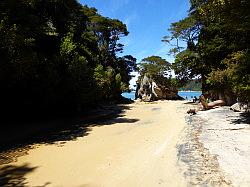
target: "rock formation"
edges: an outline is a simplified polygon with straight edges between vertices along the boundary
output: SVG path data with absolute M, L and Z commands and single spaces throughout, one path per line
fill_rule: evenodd
M 236 112 L 249 112 L 250 110 L 250 106 L 249 108 L 250 105 L 245 103 L 238 102 L 234 104 L 229 108 L 232 110 Z
M 144 75 L 144 76 L 141 80 L 141 82 L 138 82 L 137 85 L 135 97 L 136 99 L 139 98 L 143 101 L 147 101 L 146 102 L 150 101 L 166 99 L 170 100 L 174 100 L 183 99 L 178 94 L 178 90 L 167 85 L 162 85 L 158 84 L 153 80 Z

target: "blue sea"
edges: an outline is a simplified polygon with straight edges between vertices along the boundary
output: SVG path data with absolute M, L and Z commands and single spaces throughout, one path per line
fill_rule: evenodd
M 180 91 L 179 90 L 178 95 L 182 97 L 186 100 L 192 100 L 195 95 L 199 100 L 199 96 L 203 93 L 200 91 Z
M 192 100 L 195 95 L 198 99 L 199 97 L 202 93 L 201 91 L 179 91 L 178 94 L 182 97 L 187 100 Z M 128 98 L 134 100 L 135 98 L 135 92 L 129 92 L 131 93 L 125 92 L 121 94 L 123 95 L 122 96 L 126 98 Z
M 130 92 L 126 92 L 122 93 L 122 96 L 129 99 L 135 100 L 135 93 L 133 90 L 132 92 L 128 93 Z

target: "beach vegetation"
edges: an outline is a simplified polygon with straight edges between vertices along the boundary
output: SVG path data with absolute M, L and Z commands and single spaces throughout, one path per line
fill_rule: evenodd
M 188 16 L 182 20 L 174 23 L 173 22 L 169 29 L 172 35 L 163 38 L 163 41 L 173 45 L 172 42 L 176 43 L 173 49 L 169 50 L 176 56 L 173 66 L 178 80 L 185 82 L 199 76 L 202 82 L 202 89 L 204 92 L 213 90 L 222 93 L 230 93 L 242 101 L 250 101 L 250 79 L 249 68 L 250 44 L 249 39 L 250 29 L 250 2 L 248 1 L 229 0 L 225 1 L 217 0 L 208 1 L 200 0 L 190 0 L 190 8 Z M 179 45 L 181 41 L 185 43 L 185 47 Z
M 139 80 L 145 76 L 143 75 L 145 75 L 153 80 L 157 83 L 163 85 L 169 86 L 173 81 L 170 79 L 172 78 L 171 73 L 171 64 L 167 61 L 161 57 L 157 56 L 151 56 L 144 58 L 139 64 L 139 73 L 140 75 Z
M 36 115 L 42 112 L 44 116 L 57 113 L 72 113 L 83 110 L 96 105 L 99 101 L 103 102 L 117 99 L 121 97 L 122 91 L 129 89 L 130 73 L 136 69 L 136 59 L 130 55 L 124 56 L 119 55 L 123 50 L 123 45 L 118 41 L 122 37 L 126 37 L 128 34 L 127 26 L 119 20 L 105 17 L 99 14 L 96 9 L 81 5 L 78 1 L 74 0 L 63 1 L 57 0 L 52 1 L 44 0 L 36 1 L 38 0 L 21 1 L 17 0 L 3 0 L 0 4 L 0 76 L 1 90 L 0 94 L 1 106 L 5 109 L 4 113 L 9 114 L 29 117 Z

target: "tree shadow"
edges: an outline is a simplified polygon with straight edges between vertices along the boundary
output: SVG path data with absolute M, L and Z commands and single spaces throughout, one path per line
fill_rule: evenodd
M 239 117 L 236 118 L 231 120 L 231 123 L 236 124 L 250 124 L 250 113 L 240 113 Z
M 12 186 L 21 187 L 27 186 L 27 182 L 25 182 L 26 178 L 25 179 L 25 175 L 34 171 L 38 167 L 31 167 L 27 164 L 23 164 L 25 165 L 19 166 L 10 165 L 0 168 L 0 186 L 4 187 L 8 187 Z M 49 182 L 48 182 L 43 185 L 40 187 L 44 186 L 44 187 L 50 184 Z
M 40 144 L 55 144 L 60 147 L 64 145 L 68 141 L 76 141 L 79 137 L 83 137 L 88 135 L 93 127 L 96 126 L 112 125 L 118 123 L 134 123 L 140 120 L 138 119 L 129 119 L 124 116 L 124 110 L 129 110 L 133 107 L 129 105 L 110 105 L 108 106 L 102 106 L 95 110 L 90 111 L 79 117 L 68 119 L 69 118 L 55 122 L 61 124 L 49 124 L 54 126 L 53 128 L 49 128 L 37 133 L 30 134 L 29 136 L 7 144 L 4 146 L 1 145 L 0 152 L 0 165 L 10 163 L 16 160 L 20 156 L 28 154 L 28 150 L 36 147 Z M 14 128 L 10 133 L 12 136 L 16 133 L 23 133 L 21 132 L 16 132 Z
M 198 105 L 198 103 L 196 102 L 191 101 L 187 101 L 183 104 L 194 105 Z
M 139 119 L 133 119 L 127 118 L 119 117 L 111 120 L 100 122 L 97 123 L 98 126 L 109 125 L 119 123 L 135 123 L 139 121 Z M 96 126 L 95 124 L 94 126 Z

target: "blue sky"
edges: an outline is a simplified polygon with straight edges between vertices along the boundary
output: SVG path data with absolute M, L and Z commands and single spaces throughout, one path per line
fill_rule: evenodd
M 173 62 L 174 58 L 167 55 L 168 52 L 171 47 L 161 42 L 162 37 L 169 34 L 168 29 L 171 23 L 178 21 L 183 18 L 187 16 L 189 7 L 189 0 L 80 0 L 81 4 L 87 5 L 90 7 L 95 7 L 102 16 L 108 17 L 120 20 L 128 26 L 129 35 L 121 40 L 121 43 L 125 44 L 123 56 L 129 54 L 137 58 L 138 63 L 144 58 L 152 55 L 156 55 L 160 56 L 164 58 L 170 62 Z

